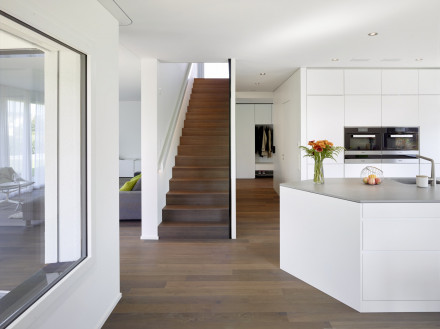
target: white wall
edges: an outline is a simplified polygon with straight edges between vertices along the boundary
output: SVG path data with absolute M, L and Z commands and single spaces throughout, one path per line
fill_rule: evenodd
M 121 101 L 119 104 L 119 157 L 122 159 L 141 159 L 141 101 Z
M 287 182 L 301 179 L 301 154 L 298 147 L 301 141 L 301 121 L 304 115 L 302 115 L 302 103 L 304 98 L 301 93 L 303 92 L 301 87 L 305 72 L 301 69 L 295 72 L 288 80 L 275 90 L 274 95 L 274 103 L 272 109 L 272 113 L 275 136 L 274 143 L 276 147 L 276 151 L 274 155 L 274 188 L 279 194 L 279 183 Z
M 236 103 L 273 103 L 274 92 L 236 92 Z
M 50 329 L 59 328 L 61 323 L 63 329 L 100 328 L 120 297 L 119 280 L 118 164 L 118 84 L 118 23 L 98 2 L 85 0 L 70 1 L 36 0 L 1 0 L 0 9 L 13 16 L 75 48 L 85 52 L 88 56 L 88 249 L 89 257 L 14 322 L 9 328 L 18 329 Z
M 158 152 L 161 152 L 168 130 L 172 118 L 178 104 L 179 96 L 180 95 L 182 86 L 186 79 L 186 75 L 189 64 L 187 63 L 158 63 L 158 82 L 157 101 L 158 111 L 157 115 L 158 137 Z
M 142 101 L 141 108 L 141 141 L 142 149 L 141 153 L 142 159 L 149 159 L 146 161 L 142 161 L 143 182 L 148 182 L 148 184 L 143 184 L 142 195 L 142 239 L 149 239 L 158 240 L 158 226 L 159 222 L 158 213 L 158 183 L 159 179 L 158 174 L 158 155 L 157 138 L 158 134 L 157 119 L 157 98 L 158 100 L 157 89 L 158 61 L 154 58 L 143 58 L 141 61 L 141 97 Z
M 121 102 L 130 101 L 141 101 L 141 80 L 140 59 L 138 56 L 126 48 L 122 45 L 119 45 L 119 96 Z

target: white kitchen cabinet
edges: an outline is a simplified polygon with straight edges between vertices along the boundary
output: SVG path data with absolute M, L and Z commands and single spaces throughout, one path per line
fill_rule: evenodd
M 382 98 L 382 125 L 385 126 L 411 126 L 409 127 L 419 126 L 418 95 L 383 95 Z
M 417 95 L 419 90 L 418 85 L 418 70 L 414 69 L 383 69 L 382 72 L 382 94 L 397 95 L 408 94 Z
M 346 95 L 345 98 L 345 126 L 357 126 L 364 127 L 381 126 L 381 95 Z
M 361 176 L 361 172 L 365 167 L 370 166 L 377 168 L 381 170 L 382 168 L 382 164 L 378 163 L 369 163 L 368 160 L 362 160 L 360 161 L 365 161 L 364 163 L 354 164 L 345 164 L 345 168 L 344 173 L 346 178 L 359 178 L 359 180 Z
M 440 300 L 440 282 L 440 252 L 423 252 L 417 251 L 395 252 L 382 252 L 364 252 L 363 257 L 363 300 L 380 301 L 419 301 Z M 394 234 L 391 230 L 389 233 Z
M 440 70 L 438 69 L 420 69 L 419 72 L 419 94 L 421 95 L 440 94 Z
M 419 134 L 420 140 L 420 154 L 427 157 L 432 158 L 438 163 L 440 163 L 440 95 L 419 95 L 419 110 L 420 130 Z
M 344 77 L 342 69 L 307 69 L 307 95 L 344 95 Z
M 307 140 L 328 140 L 332 142 L 337 146 L 344 146 L 344 96 L 307 96 Z M 342 151 L 337 158 L 337 163 L 344 163 L 344 155 Z
M 236 104 L 236 163 L 237 161 L 236 170 L 236 174 L 237 178 L 255 178 L 255 137 L 254 104 Z
M 384 177 L 414 177 L 419 174 L 419 164 L 410 163 L 392 164 L 382 163 L 382 170 L 384 174 Z
M 272 104 L 255 104 L 254 111 L 255 109 L 255 124 L 257 125 L 261 125 L 272 124 Z
M 345 81 L 345 95 L 381 95 L 381 70 L 375 69 L 347 69 L 344 71 Z

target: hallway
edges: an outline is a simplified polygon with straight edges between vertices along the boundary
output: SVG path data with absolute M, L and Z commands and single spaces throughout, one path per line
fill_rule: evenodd
M 267 328 L 282 329 L 322 329 L 326 328 L 349 329 L 385 328 L 389 329 L 440 328 L 440 315 L 436 313 L 397 313 L 361 314 L 279 269 L 279 198 L 272 188 L 272 179 L 237 180 L 237 240 L 161 241 L 143 241 L 139 239 L 140 222 L 121 222 L 121 289 L 123 297 L 103 327 L 109 329 L 259 329 Z

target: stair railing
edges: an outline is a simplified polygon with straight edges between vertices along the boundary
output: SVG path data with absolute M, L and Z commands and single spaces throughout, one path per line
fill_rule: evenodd
M 184 104 L 185 97 L 188 86 L 189 80 L 190 80 L 196 64 L 189 63 L 185 74 L 186 78 L 181 88 L 176 104 L 175 108 L 172 115 L 165 139 L 158 160 L 158 169 L 163 172 L 171 147 L 171 145 L 178 121 L 179 115 L 181 111 L 187 107 L 187 104 Z

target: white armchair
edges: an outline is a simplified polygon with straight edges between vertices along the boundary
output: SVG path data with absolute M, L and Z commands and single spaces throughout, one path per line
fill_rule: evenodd
M 5 199 L 0 200 L 0 204 L 3 203 L 10 203 L 17 204 L 17 210 L 21 204 L 21 200 L 14 200 L 10 199 L 10 194 L 17 191 L 20 196 L 21 192 L 21 189 L 29 186 L 35 183 L 34 182 L 30 182 L 23 179 L 16 173 L 12 167 L 4 167 L 0 169 L 0 192 L 6 195 Z

